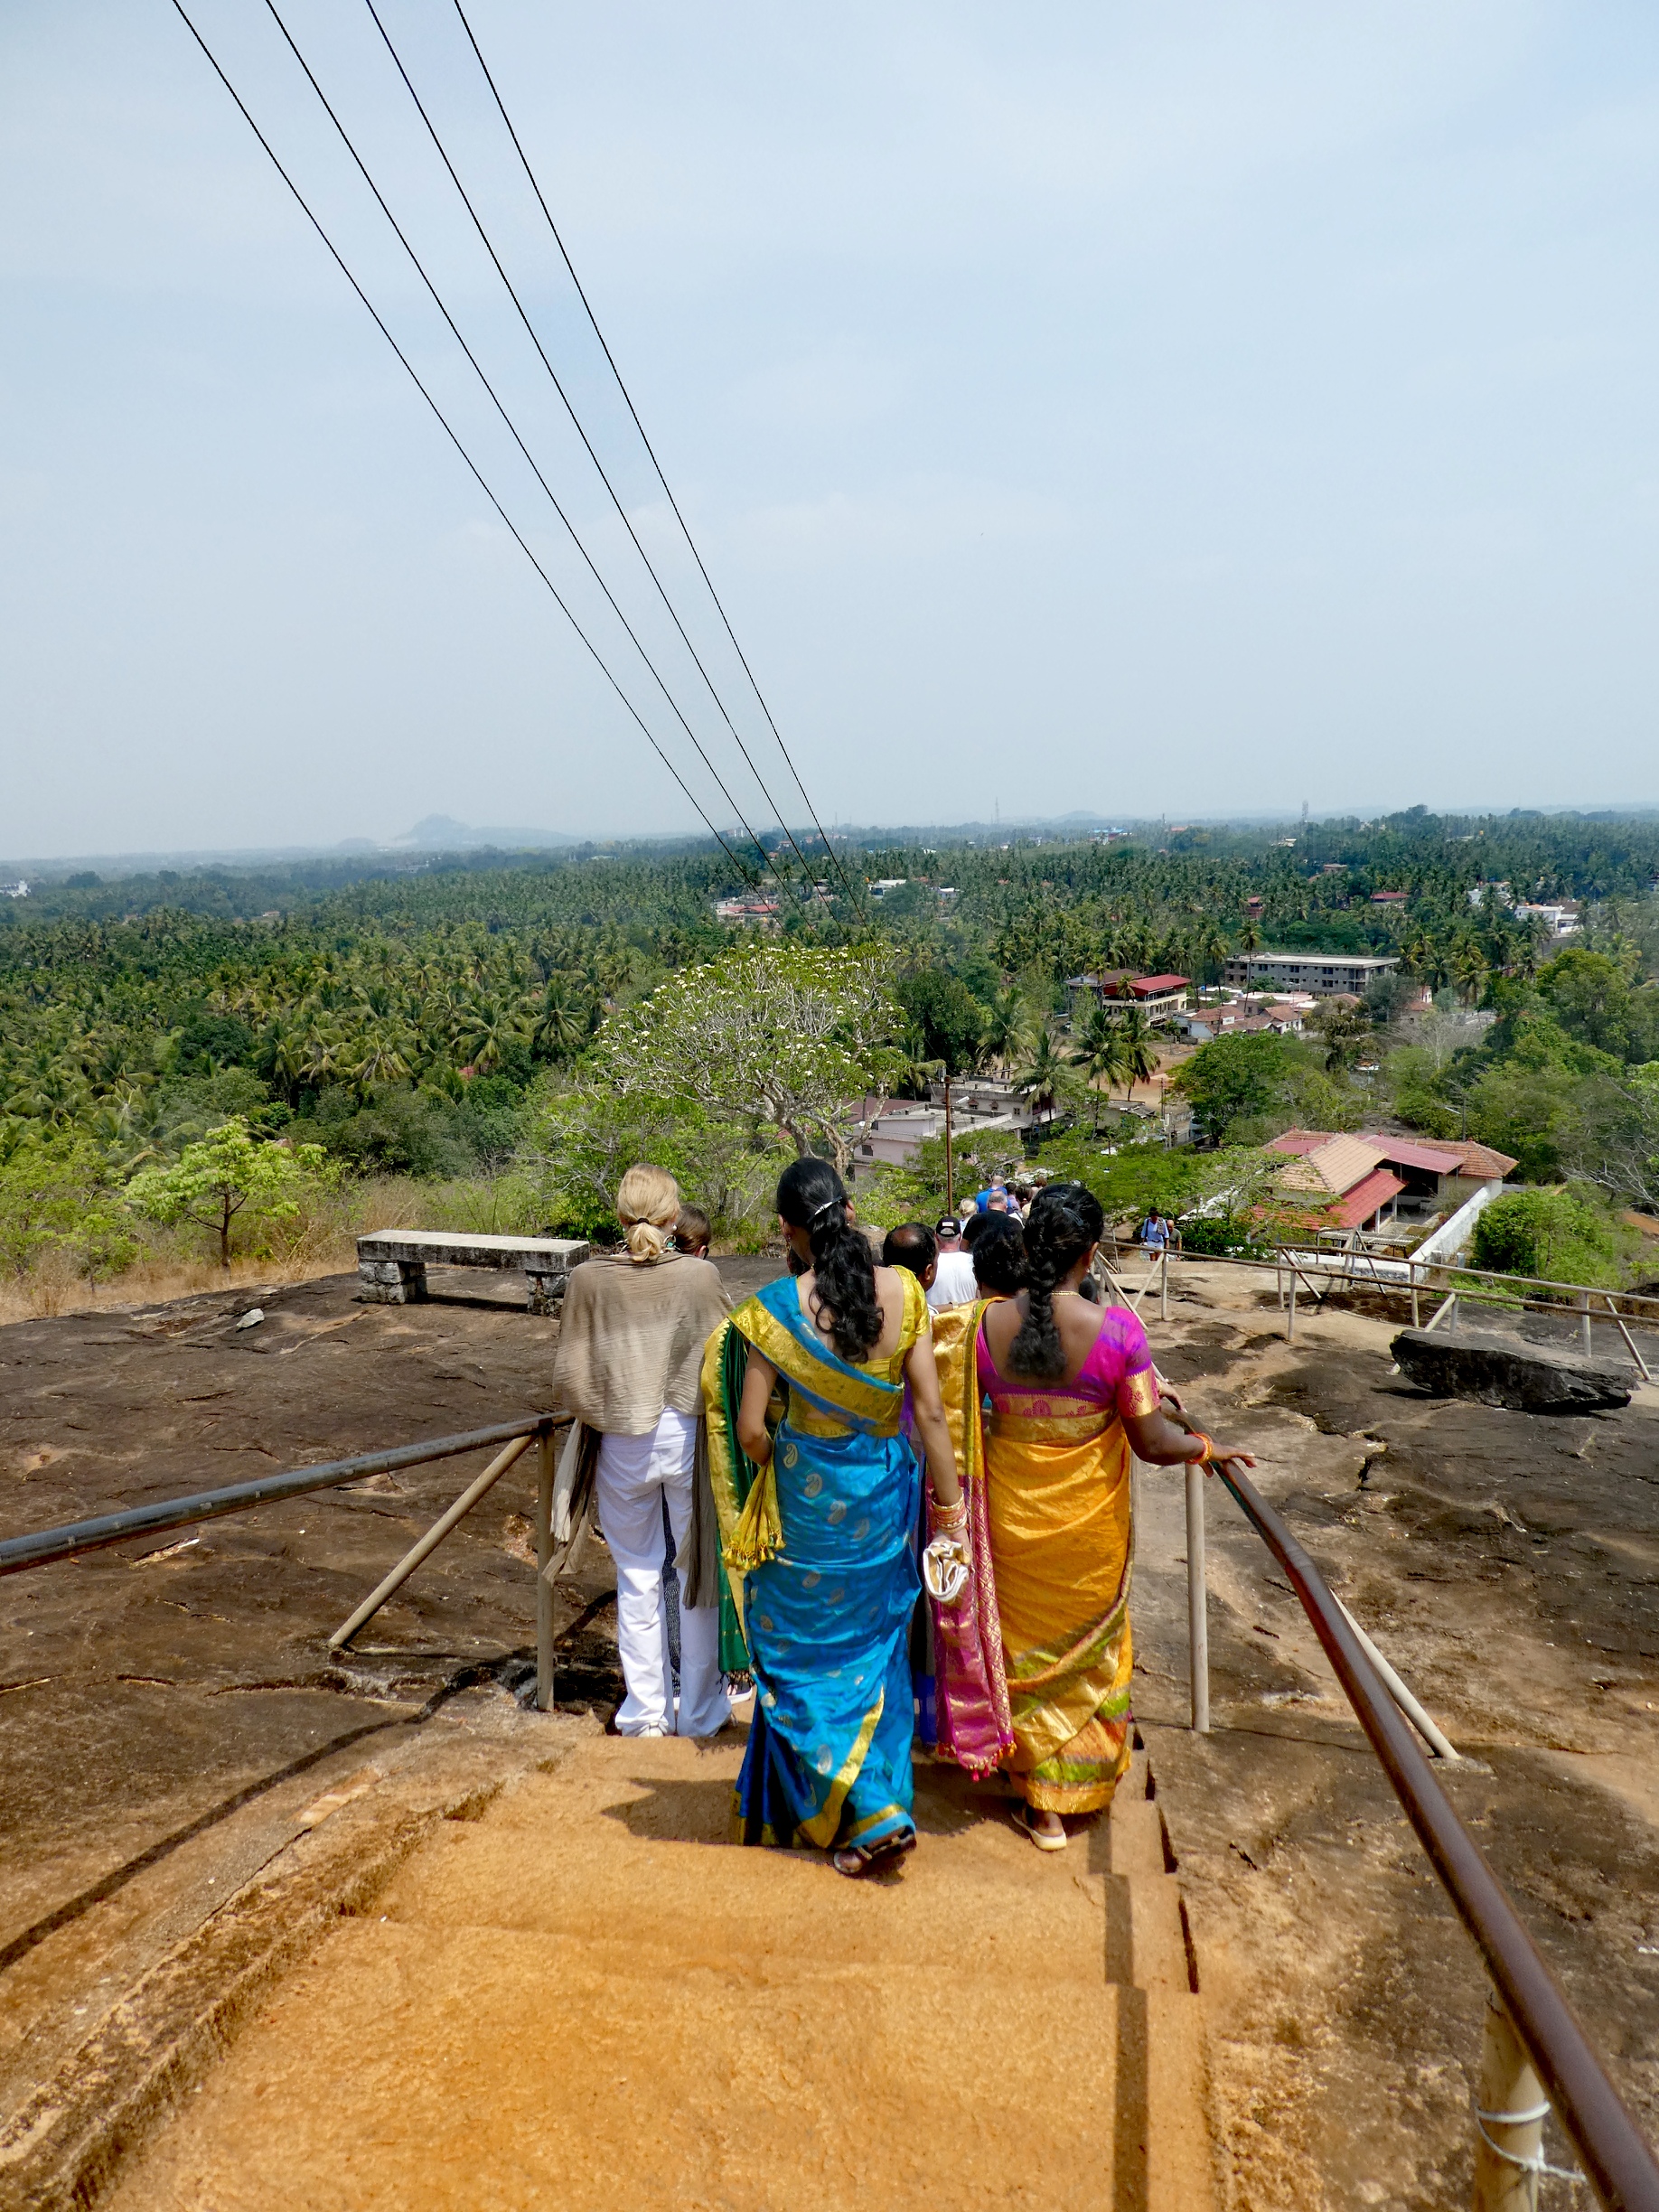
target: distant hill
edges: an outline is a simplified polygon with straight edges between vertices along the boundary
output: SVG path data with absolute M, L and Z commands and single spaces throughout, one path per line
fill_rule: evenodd
M 570 847 L 580 840 L 563 833 L 533 828 L 492 826 L 474 827 L 445 816 L 435 815 L 422 819 L 405 835 L 390 841 L 395 848 L 425 850 L 468 850 L 487 848 L 506 850 L 550 849 Z

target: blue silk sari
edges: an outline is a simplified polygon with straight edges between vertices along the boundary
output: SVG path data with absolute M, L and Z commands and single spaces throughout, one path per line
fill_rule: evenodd
M 911 1752 L 914 1716 L 907 1633 L 920 1585 L 911 1545 L 919 1504 L 920 1467 L 901 1427 L 904 1360 L 927 1323 L 925 1298 L 914 1276 L 902 1274 L 906 1300 L 899 1344 L 891 1355 L 859 1366 L 841 1361 L 801 1311 L 796 1279 L 784 1277 L 749 1299 L 710 1339 L 703 1364 L 710 1473 L 723 1542 L 727 1548 L 758 1475 L 739 1447 L 735 1421 L 750 1345 L 775 1367 L 784 1387 L 772 1460 L 782 1545 L 733 1588 L 755 1683 L 755 1716 L 735 1801 L 734 1832 L 745 1843 L 875 1846 L 914 1832 Z

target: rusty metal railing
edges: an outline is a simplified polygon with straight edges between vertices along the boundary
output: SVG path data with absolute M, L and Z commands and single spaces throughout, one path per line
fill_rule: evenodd
M 554 1474 L 554 1430 L 562 1417 L 539 1412 L 472 1431 L 273 1474 L 215 1490 L 148 1504 L 0 1542 L 0 1577 L 31 1570 L 115 1544 L 481 1449 L 501 1446 L 493 1459 L 330 1640 L 331 1650 L 342 1646 L 535 1440 L 539 1448 L 535 1531 L 537 1552 L 537 1706 L 545 1711 L 552 1701 L 554 1682 L 554 1592 L 548 1576 Z
M 1541 2150 L 1542 2119 L 1551 2106 L 1582 2162 L 1583 2175 L 1605 2212 L 1659 2212 L 1659 2166 L 1559 1985 L 1484 1856 L 1447 1798 L 1410 1726 L 1389 1693 L 1339 1602 L 1279 1514 L 1264 1501 L 1234 1461 L 1216 1467 L 1222 1479 L 1282 1568 L 1442 1885 L 1484 1958 L 1495 1992 L 1489 2004 L 1478 2100 L 1476 2203 L 1480 2212 L 1533 2206 L 1540 2179 L 1548 2172 Z

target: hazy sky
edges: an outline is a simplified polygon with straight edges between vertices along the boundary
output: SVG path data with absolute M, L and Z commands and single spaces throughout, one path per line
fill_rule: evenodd
M 1648 5 L 1465 0 L 798 7 L 469 0 L 471 12 L 623 373 L 823 819 L 913 820 L 1086 808 L 1113 813 L 1659 801 L 1659 15 Z M 6 0 L 0 19 L 0 852 L 15 855 L 396 836 L 426 812 L 597 833 L 680 829 L 694 820 L 326 257 L 166 0 Z M 422 132 L 367 11 L 352 0 L 278 0 L 365 155 L 711 754 L 736 761 Z M 730 818 L 458 356 L 258 0 L 185 2 L 558 584 L 717 821 Z M 641 533 L 680 590 L 689 568 L 446 0 L 380 2 Z M 745 736 L 763 730 L 709 610 L 687 589 L 688 621 Z M 752 820 L 770 811 L 735 764 L 727 780 Z M 768 740 L 756 756 L 780 798 L 788 781 Z

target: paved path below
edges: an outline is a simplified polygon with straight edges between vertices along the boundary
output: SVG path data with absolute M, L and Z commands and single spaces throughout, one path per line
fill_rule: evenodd
M 921 1847 L 895 1875 L 849 1883 L 816 1855 L 738 1850 L 726 1843 L 730 1790 L 743 1748 L 736 1731 L 710 1746 L 591 1737 L 471 1821 L 445 1822 L 362 1918 L 347 1920 L 246 2028 L 227 2060 L 108 2200 L 123 2212 L 416 2212 L 417 2207 L 702 2212 L 867 2212 L 868 2207 L 1197 2209 L 1209 2202 L 1207 2136 L 1199 2115 L 1195 2001 L 1186 1992 L 1175 1884 L 1164 1874 L 1157 1817 L 1139 1770 L 1114 1820 L 1045 1857 L 953 1769 L 920 1769 Z

